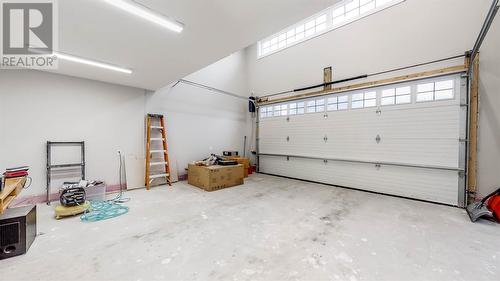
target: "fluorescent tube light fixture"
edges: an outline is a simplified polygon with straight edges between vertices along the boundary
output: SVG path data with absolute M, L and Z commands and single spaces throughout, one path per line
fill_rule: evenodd
M 54 52 L 54 54 L 58 59 L 77 63 L 84 64 L 92 66 L 110 70 L 124 73 L 128 74 L 132 74 L 132 70 L 120 67 L 105 63 L 82 58 L 70 55 L 57 52 Z
M 142 18 L 149 21 L 157 24 L 168 29 L 178 33 L 182 32 L 183 28 L 183 25 L 175 21 L 169 19 L 161 15 L 138 3 L 132 1 L 124 0 L 102 0 L 113 6 L 134 15 Z

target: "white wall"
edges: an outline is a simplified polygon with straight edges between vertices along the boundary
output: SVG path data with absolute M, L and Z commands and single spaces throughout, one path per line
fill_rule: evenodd
M 172 90 L 170 85 L 154 93 L 138 89 L 89 80 L 36 71 L 0 71 L 0 170 L 14 166 L 29 165 L 34 184 L 22 193 L 22 197 L 45 194 L 46 141 L 86 141 L 87 179 L 103 179 L 110 185 L 118 185 L 118 148 L 124 152 L 127 169 L 127 178 L 133 187 L 141 187 L 144 173 L 145 135 L 145 113 L 165 113 L 170 157 L 174 169 L 173 175 L 182 175 L 189 162 L 207 157 L 211 153 L 221 154 L 223 150 L 237 150 L 242 153 L 244 136 L 251 138 L 247 120 L 247 101 L 215 93 L 185 84 L 179 84 Z M 246 99 L 249 95 L 247 90 L 246 59 L 244 52 L 232 55 L 185 78 L 186 79 L 239 94 Z M 56 192 L 61 181 L 74 179 L 79 174 L 69 171 L 54 178 L 51 191 Z M 77 150 L 57 152 L 56 158 L 77 162 Z
M 291 89 L 323 82 L 323 67 L 334 66 L 334 80 L 386 70 L 461 54 L 472 48 L 491 2 L 487 0 L 408 0 L 400 4 L 325 34 L 264 58 L 257 60 L 256 45 L 247 48 L 249 83 L 249 90 L 259 95 Z M 499 44 L 498 27 L 500 19 L 497 20 L 484 49 L 481 82 L 482 95 L 480 128 L 479 179 L 480 194 L 483 194 L 500 183 L 500 160 L 499 141 L 500 117 L 498 111 L 500 99 L 496 91 L 500 86 L 498 73 L 498 50 Z M 463 58 L 453 61 L 386 75 L 391 76 L 451 65 L 463 64 Z M 369 80 L 381 79 L 385 76 L 377 76 Z
M 175 162 L 171 164 L 176 167 L 179 175 L 186 174 L 185 169 L 188 163 L 208 157 L 210 153 L 221 154 L 223 150 L 237 150 L 242 154 L 244 137 L 250 131 L 247 127 L 247 101 L 224 95 L 214 93 L 210 91 L 189 85 L 180 83 L 174 88 L 170 85 L 148 95 L 146 108 L 148 113 L 160 113 L 165 115 L 170 156 Z M 184 78 L 188 80 L 238 94 L 245 98 L 249 96 L 247 85 L 246 64 L 244 51 L 229 56 L 224 59 Z
M 480 57 L 480 83 L 479 92 L 480 96 L 479 115 L 478 172 L 478 182 L 480 194 L 483 196 L 492 191 L 500 187 L 500 51 L 500 14 L 498 14 L 482 47 Z
M 334 80 L 361 75 L 461 54 L 470 49 L 480 28 L 490 2 L 486 0 L 477 1 L 471 0 L 409 0 L 342 27 L 269 56 L 256 60 L 256 46 L 248 47 L 250 90 L 258 94 L 281 91 L 323 82 L 323 67 L 334 66 Z
M 29 165 L 33 183 L 31 187 L 23 192 L 22 196 L 45 194 L 46 141 L 86 141 L 87 179 L 103 179 L 110 185 L 118 185 L 118 163 L 117 150 L 121 149 L 128 156 L 142 156 L 144 152 L 144 116 L 145 94 L 144 90 L 36 71 L 21 70 L 23 71 L 3 70 L 0 75 L 0 170 L 14 166 Z M 51 190 L 57 192 L 57 184 Z M 74 158 L 66 154 L 67 158 Z

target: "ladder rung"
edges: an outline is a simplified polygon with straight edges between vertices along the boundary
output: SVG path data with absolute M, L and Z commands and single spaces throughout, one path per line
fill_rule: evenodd
M 150 166 L 161 165 L 167 165 L 167 162 L 152 162 L 151 161 Z
M 168 151 L 164 150 L 152 150 L 150 151 L 151 155 L 153 153 L 165 153 Z
M 166 139 L 162 138 L 152 138 L 149 140 L 154 141 L 162 141 Z
M 162 130 L 164 128 L 160 126 L 151 126 L 151 129 L 158 129 Z
M 167 177 L 170 175 L 168 174 L 164 173 L 166 174 L 163 174 L 151 175 L 150 174 L 149 179 L 153 179 Z

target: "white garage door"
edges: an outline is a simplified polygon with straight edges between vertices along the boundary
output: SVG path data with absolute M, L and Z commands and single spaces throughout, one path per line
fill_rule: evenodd
M 337 94 L 264 106 L 259 107 L 259 127 L 258 146 L 259 172 L 400 196 L 459 206 L 463 206 L 465 201 L 465 165 L 467 108 L 466 103 L 466 80 L 459 75 L 453 75 Z

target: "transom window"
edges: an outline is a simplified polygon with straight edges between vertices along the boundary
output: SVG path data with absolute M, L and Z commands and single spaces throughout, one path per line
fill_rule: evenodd
M 454 99 L 454 80 L 443 80 L 445 81 L 440 81 L 429 83 L 421 84 L 417 85 L 417 89 L 416 100 L 417 102 L 434 101 L 439 100 Z
M 258 43 L 258 58 L 263 57 L 296 44 L 340 27 L 384 9 L 405 1 L 406 0 L 345 0 L 329 8 L 288 28 L 263 40 Z
M 343 23 L 359 16 L 375 10 L 376 8 L 380 8 L 386 6 L 390 4 L 397 4 L 392 2 L 397 2 L 390 0 L 351 0 L 349 1 L 344 1 L 344 3 L 333 9 L 333 23 L 334 25 Z
M 273 107 L 271 106 L 267 106 L 265 107 L 261 107 L 260 110 L 260 114 L 261 118 L 273 117 Z
M 306 113 L 314 114 L 323 113 L 327 111 L 335 115 L 335 111 L 350 110 L 355 110 L 365 108 L 406 105 L 424 102 L 437 102 L 445 100 L 454 100 L 457 91 L 458 76 L 453 77 L 429 79 L 392 85 L 392 86 L 387 85 L 369 89 L 339 93 L 334 93 L 319 97 L 302 100 L 283 102 L 259 107 L 259 117 L 266 118 L 282 117 L 302 115 Z M 320 115 L 322 119 L 324 115 Z
M 382 90 L 381 103 L 381 105 L 387 105 L 402 104 L 411 103 L 411 87 L 409 86 L 405 86 L 407 87 L 403 87 L 387 89 Z
M 273 116 L 277 117 L 278 116 L 287 116 L 288 114 L 288 105 L 286 104 L 282 104 L 284 105 L 275 105 L 274 108 L 274 112 Z
M 348 96 L 346 95 L 342 96 L 338 96 L 330 97 L 327 99 L 327 111 L 347 110 L 348 108 Z
M 306 113 L 324 112 L 325 110 L 325 99 L 317 99 L 315 100 L 308 100 L 306 103 Z
M 351 108 L 354 109 L 364 108 L 371 107 L 375 107 L 377 104 L 377 94 L 374 90 L 369 92 L 352 94 L 352 99 Z
M 304 114 L 304 102 L 294 102 L 289 104 L 289 115 L 297 115 Z

